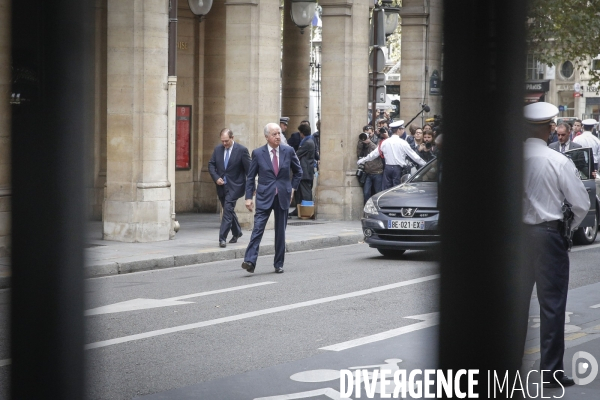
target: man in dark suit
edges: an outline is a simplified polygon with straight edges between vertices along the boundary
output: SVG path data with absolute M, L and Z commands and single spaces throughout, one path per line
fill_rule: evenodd
M 254 272 L 259 251 L 259 247 L 264 231 L 265 226 L 272 211 L 275 217 L 275 253 L 274 262 L 275 272 L 282 273 L 283 269 L 285 250 L 285 230 L 287 225 L 288 211 L 294 191 L 298 188 L 302 175 L 302 169 L 298 159 L 292 147 L 281 145 L 281 129 L 277 123 L 268 123 L 264 129 L 264 134 L 267 141 L 266 145 L 253 150 L 251 162 L 246 181 L 246 208 L 250 211 L 254 210 L 253 195 L 256 191 L 256 212 L 254 218 L 254 226 L 242 265 L 248 272 Z M 258 174 L 258 186 L 255 186 L 255 179 Z M 291 182 L 289 177 L 293 174 Z
M 549 147 L 554 150 L 564 153 L 566 151 L 582 147 L 581 145 L 570 140 L 570 125 L 566 123 L 561 123 L 556 129 L 556 133 L 558 140 L 554 142 L 549 144 Z
M 301 140 L 296 154 L 300 162 L 302 170 L 302 177 L 298 189 L 295 193 L 295 197 L 296 205 L 301 204 L 302 200 L 312 201 L 312 189 L 314 177 L 315 147 L 310 126 L 302 123 L 298 128 L 300 134 Z M 288 216 L 297 216 L 297 207 L 292 214 L 291 212 Z
M 244 195 L 246 183 L 246 177 L 250 163 L 250 156 L 247 148 L 240 144 L 234 142 L 234 136 L 231 130 L 224 128 L 220 134 L 221 144 L 216 147 L 208 164 L 209 172 L 213 180 L 217 186 L 217 194 L 223 208 L 223 215 L 220 228 L 219 237 L 219 247 L 226 247 L 226 239 L 230 229 L 233 236 L 229 243 L 236 243 L 238 239 L 242 236 L 242 231 L 235 210 L 235 206 L 238 199 Z
M 290 137 L 287 141 L 287 144 L 292 147 L 293 147 L 295 151 L 297 151 L 301 140 L 302 139 L 299 131 L 292 133 Z M 307 125 L 310 129 L 310 122 L 307 120 L 303 120 L 302 122 L 301 120 L 301 125 Z

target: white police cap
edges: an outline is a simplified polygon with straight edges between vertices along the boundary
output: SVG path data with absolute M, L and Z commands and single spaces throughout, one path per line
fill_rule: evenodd
M 551 122 L 556 115 L 558 115 L 559 111 L 557 107 L 552 104 L 545 102 L 537 102 L 528 105 L 524 107 L 524 115 L 526 120 L 531 123 L 540 124 L 547 123 Z
M 395 121 L 389 125 L 391 129 L 392 128 L 404 128 L 404 120 L 397 120 L 399 121 Z
M 587 119 L 582 121 L 582 125 L 587 126 L 592 126 L 597 124 L 598 122 L 594 119 Z

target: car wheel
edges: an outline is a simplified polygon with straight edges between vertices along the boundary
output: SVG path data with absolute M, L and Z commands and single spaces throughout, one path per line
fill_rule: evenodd
M 598 231 L 598 212 L 596 212 L 595 218 L 593 226 L 587 227 L 580 227 L 575 233 L 573 239 L 578 244 L 587 245 L 591 244 L 595 241 Z
M 378 252 L 385 257 L 398 257 L 402 255 L 407 250 L 399 250 L 383 249 L 377 248 Z

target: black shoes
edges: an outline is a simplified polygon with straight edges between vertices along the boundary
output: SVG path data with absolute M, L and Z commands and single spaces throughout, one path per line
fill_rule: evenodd
M 566 375 L 563 375 L 563 377 L 557 380 L 552 379 L 550 383 L 544 383 L 543 386 L 545 388 L 553 388 L 566 387 L 571 386 L 575 384 L 574 380 Z
M 275 273 L 283 273 L 284 271 L 282 267 L 275 267 Z
M 240 232 L 239 236 L 235 236 L 235 234 L 230 241 L 228 242 L 232 244 L 237 243 L 237 240 L 244 235 L 242 234 L 244 233 Z
M 251 262 L 247 261 L 244 261 L 242 264 L 242 268 L 246 270 L 250 273 L 253 273 L 255 269 L 255 265 Z
M 224 248 L 226 247 L 226 241 L 224 240 L 219 240 L 219 247 Z

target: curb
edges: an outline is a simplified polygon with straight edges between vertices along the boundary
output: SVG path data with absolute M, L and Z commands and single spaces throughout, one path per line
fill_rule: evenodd
M 231 249 L 216 251 L 212 250 L 187 254 L 152 259 L 148 259 L 124 262 L 113 262 L 102 264 L 86 266 L 84 274 L 85 278 L 92 278 L 117 275 L 129 273 L 162 269 L 174 267 L 186 266 L 226 260 L 239 259 L 243 259 L 245 253 L 245 249 Z M 292 242 L 286 242 L 286 253 L 334 247 L 347 245 L 356 244 L 363 239 L 363 234 L 354 234 L 316 238 Z M 271 255 L 275 253 L 274 244 L 269 244 L 260 246 L 259 256 L 267 255 Z M 4 288 L 3 283 L 6 278 L 0 278 L 0 288 Z

